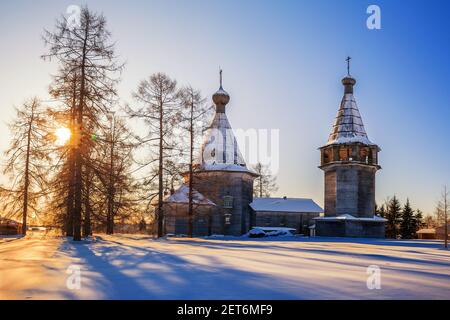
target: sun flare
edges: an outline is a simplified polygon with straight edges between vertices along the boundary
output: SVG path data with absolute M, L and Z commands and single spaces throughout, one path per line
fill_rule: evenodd
M 62 128 L 58 128 L 55 132 L 56 139 L 56 143 L 58 146 L 62 146 L 66 144 L 70 139 L 71 135 L 71 130 L 65 127 L 60 127 Z

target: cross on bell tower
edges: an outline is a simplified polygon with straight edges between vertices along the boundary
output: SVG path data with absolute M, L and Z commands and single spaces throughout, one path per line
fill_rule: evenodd
M 350 76 L 350 62 L 352 58 L 349 56 L 348 56 L 346 60 L 347 62 L 347 75 Z

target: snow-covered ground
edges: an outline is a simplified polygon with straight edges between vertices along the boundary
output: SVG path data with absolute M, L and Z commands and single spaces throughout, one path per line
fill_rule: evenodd
M 94 240 L 78 243 L 56 237 L 29 237 L 0 243 L 0 298 L 27 299 L 423 299 L 450 299 L 450 252 L 441 249 L 443 243 L 436 241 L 408 241 L 353 239 L 283 237 L 270 239 L 221 238 L 197 239 L 174 238 L 155 240 L 139 235 L 119 235 L 111 236 L 99 235 Z M 371 264 L 381 269 L 381 289 L 368 290 L 367 285 L 367 268 Z M 77 273 L 67 274 L 68 270 L 81 270 L 81 288 L 67 288 L 67 279 L 71 285 Z

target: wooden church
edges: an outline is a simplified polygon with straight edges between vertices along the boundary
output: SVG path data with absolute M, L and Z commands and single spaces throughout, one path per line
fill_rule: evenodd
M 193 209 L 193 236 L 202 236 L 215 234 L 239 236 L 248 232 L 251 227 L 259 226 L 281 227 L 293 227 L 300 233 L 312 228 L 317 236 L 363 237 L 384 237 L 385 219 L 375 216 L 375 173 L 381 168 L 378 163 L 379 147 L 370 141 L 366 133 L 352 90 L 357 81 L 349 74 L 343 79 L 344 93 L 338 113 L 327 143 L 321 149 L 321 168 L 325 175 L 325 207 L 323 211 L 312 199 L 267 198 L 253 200 L 253 182 L 258 175 L 248 168 L 239 150 L 238 144 L 226 115 L 226 107 L 230 100 L 230 95 L 222 88 L 222 73 L 219 90 L 211 96 L 216 108 L 214 118 L 206 133 L 200 156 L 195 165 L 192 184 Z M 189 234 L 189 175 L 185 174 L 183 185 L 165 198 L 163 203 L 165 233 L 174 235 Z
M 196 163 L 193 178 L 193 202 L 195 214 L 193 218 L 193 234 L 197 236 L 216 234 L 227 235 L 242 235 L 250 229 L 250 204 L 253 200 L 253 182 L 257 174 L 248 169 L 242 156 L 232 129 L 226 115 L 226 107 L 231 98 L 223 88 L 221 79 L 219 89 L 212 97 L 216 110 L 214 118 L 205 135 L 204 142 L 201 149 L 201 155 Z M 189 176 L 185 175 L 183 185 L 171 195 L 165 199 L 163 208 L 165 215 L 165 231 L 169 234 L 188 234 L 188 212 Z

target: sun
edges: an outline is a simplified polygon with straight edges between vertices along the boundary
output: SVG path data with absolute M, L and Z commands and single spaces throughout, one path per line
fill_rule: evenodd
M 55 134 L 56 138 L 57 138 L 55 143 L 59 146 L 63 146 L 64 145 L 69 141 L 71 136 L 71 130 L 65 127 L 61 127 L 57 129 L 56 128 Z

